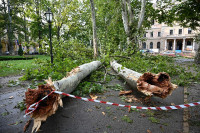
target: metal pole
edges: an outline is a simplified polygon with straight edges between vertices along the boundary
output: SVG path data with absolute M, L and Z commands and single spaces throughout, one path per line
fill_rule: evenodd
M 51 23 L 49 21 L 49 30 L 50 42 L 50 50 L 51 62 L 53 65 L 53 59 L 52 46 L 51 33 Z

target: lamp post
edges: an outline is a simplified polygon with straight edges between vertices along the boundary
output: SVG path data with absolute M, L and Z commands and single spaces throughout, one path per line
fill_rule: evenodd
M 52 47 L 51 34 L 51 24 L 53 16 L 53 14 L 50 9 L 49 7 L 48 10 L 45 14 L 46 18 L 46 19 L 49 24 L 49 29 L 50 43 L 50 50 L 51 62 L 53 65 L 53 58 Z

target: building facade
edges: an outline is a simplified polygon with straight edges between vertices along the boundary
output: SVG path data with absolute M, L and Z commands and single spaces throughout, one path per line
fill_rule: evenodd
M 196 44 L 195 39 L 196 34 L 197 36 L 197 31 L 195 31 L 190 28 L 184 28 L 178 25 L 179 24 L 174 24 L 173 27 L 168 26 L 165 24 L 154 23 L 150 29 L 148 30 L 146 30 L 146 34 L 144 36 L 146 39 L 146 41 L 145 41 L 140 44 L 140 48 L 143 49 L 156 49 L 160 52 L 166 51 L 179 52 L 186 52 L 195 53 L 198 47 Z

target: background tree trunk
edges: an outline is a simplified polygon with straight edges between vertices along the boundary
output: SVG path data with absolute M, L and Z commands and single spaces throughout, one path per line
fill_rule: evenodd
M 131 44 L 130 43 L 130 28 L 128 22 L 128 17 L 126 5 L 126 0 L 122 0 L 122 4 L 121 2 L 122 8 L 122 17 L 124 28 L 127 38 L 127 45 Z
M 7 0 L 8 14 L 8 19 L 9 25 L 8 26 L 8 30 L 7 35 L 8 33 L 8 39 L 9 45 L 7 46 L 9 46 L 8 50 L 11 55 L 14 55 L 13 38 L 12 29 L 12 20 L 11 11 L 10 4 L 10 0 Z
M 23 6 L 24 11 L 23 9 L 24 15 L 24 32 L 25 38 L 25 42 L 30 43 L 28 41 L 27 30 L 27 26 L 26 17 L 25 6 Z
M 200 64 L 200 44 L 199 42 L 199 47 L 195 56 L 195 62 L 196 64 Z
M 95 11 L 94 4 L 93 0 L 90 0 L 92 14 L 92 18 L 93 30 L 93 42 L 94 56 L 95 60 L 96 59 L 98 55 L 98 51 L 97 36 L 96 26 Z
M 124 28 L 127 38 L 127 43 L 128 45 L 131 44 L 133 45 L 133 49 L 136 49 L 137 48 L 136 44 L 138 43 L 138 37 L 137 37 L 139 33 L 138 31 L 139 31 L 142 25 L 142 23 L 144 19 L 145 12 L 146 0 L 141 0 L 141 7 L 140 14 L 138 19 L 138 23 L 134 22 L 133 12 L 131 6 L 131 1 L 129 0 L 121 0 L 122 12 L 122 17 Z M 128 12 L 127 10 L 128 8 Z
M 37 16 L 38 30 L 38 36 L 39 42 L 38 40 L 39 46 L 39 48 L 42 48 L 41 41 L 42 37 L 41 36 L 41 25 L 40 12 L 40 5 L 39 1 L 41 0 L 37 0 L 36 3 L 36 12 Z
M 142 0 L 141 3 L 142 1 L 141 5 L 141 9 L 138 22 L 138 27 L 137 27 L 139 31 L 140 27 L 141 29 L 142 23 L 144 19 L 145 12 L 146 0 Z
M 0 37 L 0 55 L 2 55 L 2 48 L 1 39 L 1 35 Z

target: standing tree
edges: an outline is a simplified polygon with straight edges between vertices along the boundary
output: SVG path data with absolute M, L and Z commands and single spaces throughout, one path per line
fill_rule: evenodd
M 4 32 L 1 37 L 9 39 L 8 40 L 8 51 L 11 53 L 9 54 L 14 54 L 14 39 L 18 38 L 23 40 L 24 36 L 23 22 L 23 18 L 21 16 L 22 9 L 23 9 L 21 5 L 25 4 L 24 3 L 24 1 L 20 0 L 3 0 L 2 3 L 2 5 L 0 7 L 0 14 L 4 17 L 2 17 L 1 21 L 3 21 L 3 23 L 1 23 L 1 31 L 5 31 Z M 4 36 L 7 35 L 7 37 Z
M 8 52 L 9 50 L 10 54 L 14 54 L 14 49 L 12 40 L 13 40 L 12 26 L 11 28 L 12 24 L 12 20 L 11 11 L 10 0 L 7 0 L 7 2 L 6 4 L 4 0 L 1 2 L 3 2 L 4 8 L 4 17 L 6 24 L 7 35 L 8 41 Z M 7 4 L 7 8 L 6 6 Z
M 92 17 L 93 31 L 93 42 L 94 56 L 95 60 L 96 59 L 98 55 L 98 50 L 97 37 L 96 22 L 95 16 L 95 12 L 94 1 L 92 0 L 90 0 L 91 7 Z
M 133 13 L 139 11 L 136 11 L 137 9 L 135 11 L 133 10 L 132 5 L 132 1 L 128 0 L 121 0 L 122 12 L 122 17 L 124 28 L 127 38 L 127 44 L 129 45 L 131 44 L 135 50 L 136 46 L 136 43 L 138 43 L 138 37 L 137 37 L 139 33 L 139 31 L 142 25 L 144 19 L 146 3 L 146 0 L 141 0 L 141 9 L 138 17 L 137 14 L 133 15 Z

